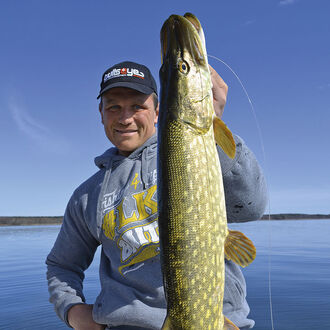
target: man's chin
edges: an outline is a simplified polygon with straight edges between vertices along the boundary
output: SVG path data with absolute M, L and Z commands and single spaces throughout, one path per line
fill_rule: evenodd
M 138 138 L 135 136 L 131 136 L 133 137 L 127 137 L 119 139 L 118 139 L 115 141 L 111 141 L 118 149 L 120 154 L 124 155 L 128 155 L 140 147 L 145 143 L 147 139 L 144 139 Z
M 119 153 L 119 154 L 127 156 L 139 147 L 137 144 L 133 144 L 121 143 L 116 145 L 117 149 L 118 147 Z

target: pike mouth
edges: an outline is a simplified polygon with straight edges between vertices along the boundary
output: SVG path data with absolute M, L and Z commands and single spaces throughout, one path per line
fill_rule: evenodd
M 191 58 L 200 64 L 204 64 L 207 62 L 205 57 L 206 57 L 203 45 L 204 37 L 199 21 L 193 14 L 187 13 L 183 16 L 177 15 L 171 15 L 165 22 L 161 30 L 161 47 L 162 63 L 171 56 L 184 58 L 186 52 L 190 54 Z

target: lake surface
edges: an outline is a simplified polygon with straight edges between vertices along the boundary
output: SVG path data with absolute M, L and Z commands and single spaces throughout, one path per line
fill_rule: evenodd
M 330 220 L 293 220 L 289 221 L 260 221 L 241 224 L 232 224 L 230 228 L 242 231 L 253 240 L 257 249 L 257 258 L 250 266 L 243 270 L 247 282 L 248 292 L 248 300 L 251 310 L 250 317 L 256 321 L 255 330 L 271 330 L 269 299 L 269 264 L 271 282 L 274 328 L 279 330 L 330 329 Z M 46 268 L 44 261 L 52 246 L 59 231 L 60 226 L 31 226 L 27 227 L 0 227 L 0 329 L 68 329 L 57 317 L 52 306 L 48 301 L 48 293 L 45 274 Z M 95 259 L 87 272 L 84 286 L 87 302 L 92 304 L 99 291 L 98 268 L 99 250 Z

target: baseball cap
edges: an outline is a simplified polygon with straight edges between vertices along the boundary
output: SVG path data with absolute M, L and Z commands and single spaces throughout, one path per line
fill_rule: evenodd
M 100 86 L 100 90 L 99 94 L 97 98 L 100 98 L 102 94 L 112 88 L 117 87 L 124 87 L 133 89 L 145 94 L 157 93 L 157 86 L 155 80 L 152 75 L 150 71 L 146 66 L 133 62 L 125 61 L 114 65 L 104 72 Z

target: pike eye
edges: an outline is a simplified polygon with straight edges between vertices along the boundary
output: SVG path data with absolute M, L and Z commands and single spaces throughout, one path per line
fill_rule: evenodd
M 181 73 L 186 74 L 188 73 L 189 69 L 188 63 L 183 60 L 179 60 L 178 64 L 178 68 Z

